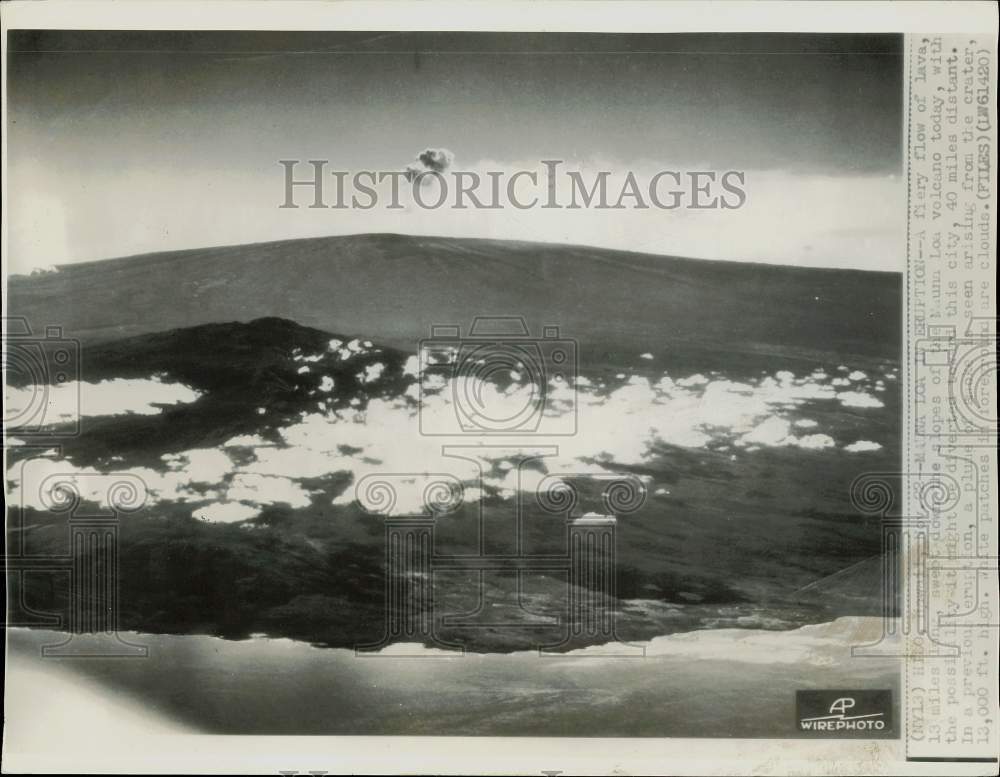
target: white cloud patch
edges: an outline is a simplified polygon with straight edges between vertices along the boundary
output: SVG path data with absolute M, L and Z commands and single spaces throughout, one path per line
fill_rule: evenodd
M 223 447 L 263 447 L 272 444 L 259 435 L 241 435 L 231 438 L 223 443 Z
M 829 435 L 821 434 L 805 435 L 800 438 L 793 438 L 789 444 L 805 449 L 818 449 L 831 448 L 835 446 L 835 441 Z
M 382 375 L 385 369 L 385 364 L 377 362 L 369 365 L 365 368 L 363 373 L 359 373 L 357 377 L 363 384 L 369 384 L 378 380 Z
M 773 447 L 794 446 L 806 449 L 820 449 L 835 446 L 834 440 L 829 436 L 824 434 L 816 434 L 797 437 L 791 433 L 791 423 L 786 419 L 773 416 L 767 419 L 736 441 L 737 445 L 756 445 Z
M 155 415 L 161 413 L 164 407 L 193 402 L 201 396 L 200 392 L 179 383 L 168 383 L 155 377 L 147 379 L 111 379 L 93 383 L 82 381 L 68 381 L 62 384 L 19 387 L 5 386 L 5 416 L 11 420 L 6 425 L 10 430 L 41 424 L 45 426 L 72 423 L 79 418 L 124 415 Z
M 420 378 L 420 361 L 419 357 L 415 355 L 410 355 L 404 365 L 403 370 L 403 375 L 415 378 Z
M 216 502 L 194 509 L 191 514 L 194 518 L 212 523 L 234 523 L 248 520 L 257 517 L 261 509 L 237 502 Z
M 863 452 L 867 452 L 880 450 L 883 446 L 881 444 L 867 440 L 859 440 L 844 447 L 844 450 L 852 453 Z
M 214 449 L 193 449 L 181 453 L 164 455 L 162 459 L 167 465 L 169 472 L 183 473 L 187 482 L 213 484 L 222 480 L 231 468 L 231 459 L 225 451 Z
M 838 400 L 845 406 L 859 408 L 879 408 L 884 407 L 884 403 L 872 396 L 863 392 L 855 391 L 840 392 L 837 396 Z
M 308 507 L 311 502 L 309 494 L 291 478 L 238 472 L 231 480 L 225 496 L 230 501 L 245 501 L 260 505 L 285 504 L 295 508 Z

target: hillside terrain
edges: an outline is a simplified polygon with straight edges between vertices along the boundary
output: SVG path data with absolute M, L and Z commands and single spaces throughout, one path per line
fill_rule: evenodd
M 815 357 L 819 354 L 899 359 L 902 277 L 897 274 L 685 259 L 570 245 L 380 234 L 364 234 L 168 252 L 62 266 L 57 272 L 9 279 L 8 315 L 28 317 L 34 328 L 59 324 L 67 336 L 93 342 L 202 324 L 278 317 L 327 331 L 358 333 L 381 343 L 409 347 L 428 334 L 433 324 L 454 324 L 467 328 L 477 316 L 523 316 L 534 334 L 544 325 L 558 325 L 561 335 L 612 353 L 624 348 L 683 358 L 690 346 L 725 353 Z

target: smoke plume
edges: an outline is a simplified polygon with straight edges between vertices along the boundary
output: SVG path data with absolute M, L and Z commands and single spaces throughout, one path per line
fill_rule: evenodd
M 415 160 L 407 165 L 405 169 L 407 180 L 412 182 L 416 177 L 423 173 L 432 172 L 441 173 L 448 169 L 454 161 L 454 155 L 450 150 L 443 148 L 428 148 L 417 155 Z

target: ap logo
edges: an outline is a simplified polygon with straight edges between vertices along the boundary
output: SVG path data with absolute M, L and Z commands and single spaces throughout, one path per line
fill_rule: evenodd
M 891 690 L 807 690 L 796 692 L 797 730 L 802 736 L 823 736 L 841 738 L 885 738 L 897 736 L 893 724 L 893 703 Z
M 855 707 L 857 703 L 853 697 L 841 697 L 836 700 L 830 707 L 829 711 L 831 715 L 838 715 L 843 717 L 847 711 Z

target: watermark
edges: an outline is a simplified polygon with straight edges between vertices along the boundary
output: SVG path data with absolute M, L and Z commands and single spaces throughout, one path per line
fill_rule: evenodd
M 399 210 L 414 208 L 425 210 L 533 210 L 735 210 L 743 207 L 748 201 L 746 172 L 738 170 L 688 170 L 666 169 L 649 172 L 630 170 L 607 170 L 585 171 L 570 169 L 562 159 L 542 159 L 535 168 L 513 169 L 456 170 L 446 149 L 428 149 L 403 170 L 343 170 L 327 159 L 279 159 L 281 191 L 278 207 L 282 209 Z
M 954 636 L 942 633 L 956 613 L 942 610 L 932 594 L 945 576 L 954 578 L 958 570 L 976 570 L 976 559 L 963 557 L 960 552 L 943 556 L 936 553 L 932 539 L 945 535 L 947 522 L 963 504 L 963 490 L 959 479 L 946 472 L 934 470 L 927 472 L 901 473 L 897 472 L 867 473 L 856 478 L 851 487 L 851 503 L 860 513 L 879 519 L 882 533 L 882 633 L 875 642 L 852 645 L 852 657 L 946 658 L 960 656 L 963 645 L 953 643 Z
M 420 429 L 422 434 L 431 436 L 480 435 L 566 436 L 577 431 L 576 385 L 578 362 L 578 343 L 574 340 L 562 337 L 557 326 L 544 326 L 541 337 L 532 337 L 524 317 L 478 317 L 465 337 L 458 325 L 434 325 L 431 330 L 433 337 L 421 340 L 419 354 L 420 384 Z M 446 391 L 453 412 L 438 413 L 436 404 L 426 401 L 428 394 L 437 394 Z
M 960 335 L 954 325 L 927 325 L 927 337 L 916 342 L 915 387 L 916 433 L 922 436 L 945 437 L 996 437 L 998 425 L 997 402 L 997 378 L 998 364 L 997 318 L 973 317 L 968 320 L 964 333 Z
M 4 570 L 11 585 L 8 626 L 46 627 L 66 633 L 59 642 L 42 645 L 41 653 L 44 658 L 131 658 L 148 656 L 148 646 L 131 642 L 120 633 L 120 517 L 140 510 L 146 503 L 148 491 L 145 481 L 131 473 L 110 473 L 52 472 L 49 460 L 35 458 L 16 463 L 22 494 L 21 504 L 9 512 L 8 550 L 3 557 Z M 36 609 L 29 595 L 42 577 L 67 581 L 65 609 L 61 612 L 42 612 Z M 32 548 L 28 515 L 40 512 L 44 521 L 65 524 L 65 542 L 38 549 Z M 28 490 L 38 495 L 43 511 L 29 507 Z
M 892 695 L 891 689 L 881 690 L 801 690 L 796 692 L 796 706 L 797 728 L 799 735 L 840 738 L 874 738 L 895 736 Z
M 74 437 L 80 434 L 80 344 L 78 340 L 65 337 L 60 326 L 46 326 L 39 331 L 34 331 L 25 317 L 3 318 L 2 359 L 5 383 L 5 397 L 3 417 L 4 436 L 21 438 L 44 437 Z

